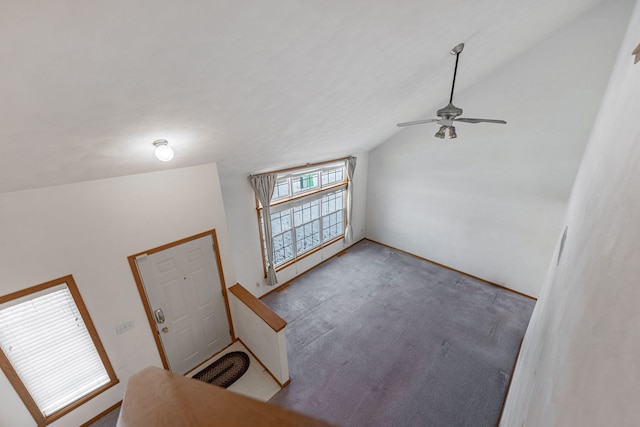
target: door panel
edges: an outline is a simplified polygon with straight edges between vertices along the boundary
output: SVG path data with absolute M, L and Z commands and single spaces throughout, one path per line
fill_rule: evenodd
M 211 300 L 209 297 L 210 289 L 209 282 L 204 269 L 200 269 L 193 272 L 192 274 L 194 289 L 196 296 L 199 310 L 211 305 Z
M 161 309 L 165 316 L 165 322 L 155 322 L 167 360 L 172 371 L 180 373 L 186 373 L 211 356 L 231 343 L 228 320 L 211 236 L 206 236 L 145 256 L 135 258 L 152 311 Z
M 172 324 L 171 326 L 178 326 L 178 322 L 186 318 L 189 314 L 187 304 L 184 297 L 179 278 L 172 278 L 169 282 L 160 284 L 162 288 L 162 300 L 166 317 L 167 313 Z
M 177 350 L 179 354 L 179 360 L 188 360 L 196 356 L 198 351 L 195 335 L 192 326 L 188 326 L 180 330 L 176 331 L 175 338 L 177 345 Z

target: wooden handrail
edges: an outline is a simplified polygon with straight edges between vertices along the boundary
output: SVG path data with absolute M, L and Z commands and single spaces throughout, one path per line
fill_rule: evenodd
M 248 291 L 248 290 L 238 283 L 230 288 L 228 290 L 257 315 L 275 331 L 278 332 L 285 328 L 288 323 L 283 319 L 269 307 Z
M 292 427 L 302 426 L 317 427 L 329 427 L 329 424 L 292 411 L 255 400 L 194 379 L 175 374 L 157 367 L 150 366 L 134 375 L 129 379 L 117 426 L 122 427 L 195 427 L 199 426 L 242 427 L 267 427 L 271 426 Z

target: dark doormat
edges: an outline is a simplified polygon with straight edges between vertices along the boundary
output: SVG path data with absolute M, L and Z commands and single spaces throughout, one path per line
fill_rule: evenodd
M 249 367 L 250 361 L 249 357 L 246 353 L 239 351 L 235 351 L 226 354 L 193 376 L 192 378 L 215 385 L 226 388 L 233 384 L 236 381 L 246 372 Z

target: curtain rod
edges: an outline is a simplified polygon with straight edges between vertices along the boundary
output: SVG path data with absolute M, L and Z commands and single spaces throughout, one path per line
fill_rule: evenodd
M 347 160 L 350 156 L 346 157 L 318 162 L 310 163 L 303 165 L 266 172 L 254 174 L 250 174 L 250 176 L 258 176 L 270 174 L 275 173 L 281 173 L 310 167 L 317 166 L 330 163 Z

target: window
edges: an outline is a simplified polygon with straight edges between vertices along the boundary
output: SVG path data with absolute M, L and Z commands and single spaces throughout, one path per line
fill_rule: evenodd
M 344 160 L 307 167 L 291 169 L 278 174 L 277 181 L 271 203 L 271 226 L 272 226 L 274 265 L 277 269 L 330 243 L 343 236 L 345 229 L 345 192 L 347 184 L 345 165 Z M 264 232 L 262 210 L 258 202 L 259 215 L 262 235 L 264 243 Z M 265 265 L 269 265 L 266 254 L 266 245 L 262 245 Z
M 49 424 L 118 382 L 80 295 L 71 275 L 8 295 L 0 298 L 0 366 L 39 425 Z

